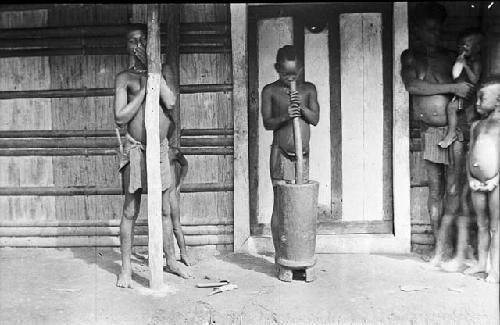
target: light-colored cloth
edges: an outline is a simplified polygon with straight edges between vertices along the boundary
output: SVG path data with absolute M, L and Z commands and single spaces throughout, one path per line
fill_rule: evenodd
M 130 193 L 134 193 L 139 189 L 147 190 L 146 157 L 146 146 L 133 138 L 127 132 L 126 141 L 123 147 L 123 150 L 120 155 L 120 164 L 119 171 L 122 172 L 125 166 L 130 163 L 130 172 L 128 192 Z M 161 173 L 162 191 L 167 190 L 172 184 L 169 155 L 169 146 L 168 139 L 166 138 L 160 142 L 160 165 Z
M 440 147 L 439 144 L 443 139 L 446 136 L 448 127 L 446 126 L 441 127 L 437 127 L 429 126 L 423 132 L 423 159 L 435 163 L 443 164 L 448 165 L 450 164 L 449 150 Z M 463 142 L 464 140 L 463 133 L 458 127 L 456 131 L 457 136 L 457 140 Z
M 271 178 L 273 185 L 284 182 L 292 182 L 295 178 L 296 158 L 295 156 L 291 156 L 283 152 L 277 144 L 271 145 L 270 162 L 270 170 Z M 303 157 L 304 164 L 303 169 L 303 178 L 306 183 L 309 179 L 309 155 L 305 154 Z

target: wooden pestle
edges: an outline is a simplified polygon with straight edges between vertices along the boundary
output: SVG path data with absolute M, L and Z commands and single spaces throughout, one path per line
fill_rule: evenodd
M 303 184 L 303 168 L 304 164 L 303 159 L 302 145 L 301 128 L 299 120 L 300 117 L 294 117 L 293 120 L 294 139 L 296 159 L 295 178 L 296 184 Z M 296 91 L 296 80 L 290 82 L 290 91 L 292 92 Z

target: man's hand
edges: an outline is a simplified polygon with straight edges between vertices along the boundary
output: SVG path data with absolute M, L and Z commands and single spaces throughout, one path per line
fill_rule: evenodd
M 288 115 L 290 119 L 292 119 L 296 117 L 300 117 L 301 115 L 301 111 L 299 105 L 295 104 L 297 103 L 292 103 L 292 104 L 288 106 Z
M 299 93 L 298 91 L 292 91 L 294 92 L 290 92 L 290 100 L 292 104 L 298 104 L 296 105 L 300 106 L 302 101 L 302 97 Z
M 474 178 L 470 178 L 469 181 L 469 185 L 472 191 L 477 191 L 481 189 L 482 187 L 482 183 L 478 180 Z
M 139 44 L 134 50 L 134 53 L 135 55 L 142 64 L 146 67 L 147 67 L 147 57 L 146 50 L 144 47 Z
M 455 85 L 453 93 L 459 97 L 463 98 L 467 98 L 470 94 L 472 92 L 473 86 L 472 84 L 463 81 L 456 84 Z

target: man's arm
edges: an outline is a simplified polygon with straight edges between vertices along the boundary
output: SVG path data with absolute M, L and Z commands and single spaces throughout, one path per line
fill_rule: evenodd
M 167 63 L 162 70 L 162 77 L 160 83 L 160 99 L 167 109 L 172 109 L 176 102 L 177 96 L 177 92 L 175 86 L 175 77 L 172 69 Z
M 413 95 L 429 95 L 448 94 L 452 93 L 460 97 L 467 97 L 467 96 L 473 86 L 465 82 L 455 83 L 437 84 L 418 79 L 415 60 L 412 54 L 409 50 L 405 50 L 401 55 L 401 63 L 402 67 L 401 74 L 402 79 L 408 92 Z
M 470 67 L 466 62 L 464 65 L 464 69 L 471 83 L 476 84 L 478 83 L 481 73 L 482 67 L 481 69 L 481 64 L 479 61 L 475 61 L 472 63 L 472 67 Z
M 116 124 L 120 126 L 128 123 L 135 115 L 141 106 L 141 105 L 144 100 L 146 92 L 146 80 L 143 78 L 141 78 L 141 88 L 139 93 L 128 104 L 127 91 L 127 78 L 126 74 L 120 74 L 116 77 L 115 84 L 114 111 L 115 120 Z
M 317 100 L 317 94 L 316 87 L 312 84 L 311 83 L 311 88 L 309 92 L 309 96 L 308 107 L 301 107 L 301 112 L 303 117 L 305 121 L 314 126 L 318 125 L 319 119 L 319 110 L 320 110 L 318 101 Z
M 481 186 L 481 182 L 472 176 L 470 172 L 470 150 L 466 155 L 466 173 L 468 182 L 470 187 L 472 191 L 477 191 Z M 470 131 L 470 144 L 472 145 L 474 140 L 473 136 L 475 127 L 477 126 L 478 121 L 477 121 L 472 124 Z
M 183 154 L 179 152 L 177 156 L 177 160 L 179 161 L 181 167 L 180 172 L 180 174 L 177 186 L 176 186 L 178 191 L 180 191 L 180 188 L 183 183 L 188 171 L 188 162 L 184 155 Z
M 264 87 L 262 91 L 262 104 L 261 111 L 263 120 L 263 124 L 266 130 L 275 130 L 280 128 L 284 123 L 288 122 L 291 118 L 290 113 L 281 115 L 276 117 L 272 117 L 272 90 L 269 85 Z M 296 116 L 300 116 L 300 112 L 298 111 L 298 107 L 292 108 L 289 107 L 289 113 L 292 109 L 295 112 L 293 117 Z

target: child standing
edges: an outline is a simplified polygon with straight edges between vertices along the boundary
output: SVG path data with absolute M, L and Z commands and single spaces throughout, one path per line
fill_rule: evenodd
M 476 85 L 480 78 L 482 69 L 480 53 L 483 34 L 481 30 L 476 28 L 469 28 L 460 32 L 458 40 L 458 45 L 459 53 L 452 70 L 453 77 L 456 82 L 463 81 Z M 474 120 L 474 105 L 475 101 L 473 98 L 468 100 L 455 96 L 447 107 L 447 112 L 448 126 L 447 133 L 443 139 L 438 145 L 443 148 L 448 148 L 458 137 L 462 138 L 469 130 L 459 129 L 457 134 L 457 128 L 459 124 L 457 113 L 461 111 L 460 119 L 465 120 L 460 123 L 470 127 L 470 120 Z
M 499 283 L 499 235 L 498 228 L 500 216 L 499 203 L 500 199 L 499 192 L 500 146 L 500 79 L 496 78 L 484 83 L 478 93 L 478 112 L 486 118 L 474 123 L 471 129 L 471 143 L 467 163 L 467 174 L 470 187 L 472 191 L 471 195 L 474 209 L 477 215 L 478 235 L 478 263 L 465 271 L 468 275 L 487 271 L 487 259 L 489 251 L 491 262 L 491 268 L 485 281 Z
M 265 86 L 262 91 L 262 116 L 265 129 L 273 131 L 273 139 L 270 156 L 270 172 L 274 195 L 273 212 L 271 220 L 271 226 L 276 262 L 279 256 L 278 224 L 276 206 L 277 197 L 276 186 L 281 183 L 290 182 L 294 179 L 296 158 L 295 153 L 293 123 L 293 118 L 299 117 L 303 147 L 304 165 L 303 169 L 304 182 L 308 181 L 309 166 L 308 161 L 310 130 L 309 124 L 317 125 L 319 118 L 319 107 L 315 85 L 309 82 L 302 81 L 301 76 L 303 69 L 295 48 L 289 44 L 278 50 L 276 59 L 275 68 L 279 75 L 279 80 Z M 291 81 L 296 81 L 296 91 L 290 92 Z

